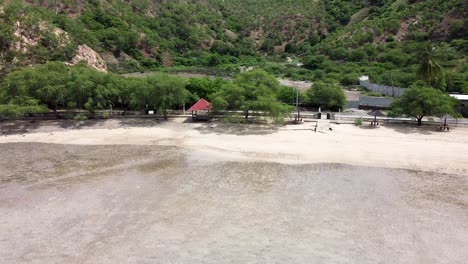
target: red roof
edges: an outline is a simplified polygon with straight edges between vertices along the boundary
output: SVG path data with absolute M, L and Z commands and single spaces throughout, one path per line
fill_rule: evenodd
M 202 98 L 189 109 L 187 110 L 190 111 L 196 111 L 211 110 L 211 106 L 210 102 L 209 102 Z

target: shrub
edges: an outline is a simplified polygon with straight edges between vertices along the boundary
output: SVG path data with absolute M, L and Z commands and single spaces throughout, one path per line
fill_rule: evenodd
M 108 112 L 104 112 L 100 114 L 100 118 L 107 119 L 111 118 L 110 117 L 110 113 Z
M 355 120 L 354 123 L 356 126 L 361 126 L 363 123 L 363 119 L 361 118 L 359 118 Z
M 28 105 L 24 106 L 13 104 L 0 104 L 0 117 L 9 117 L 18 118 L 23 116 L 26 114 L 31 114 L 45 112 L 47 111 L 47 108 L 43 106 L 39 105 Z
M 341 77 L 340 82 L 342 85 L 355 85 L 359 84 L 357 75 L 355 74 L 348 74 Z
M 79 113 L 81 114 L 76 115 L 73 119 L 76 121 L 83 121 L 88 119 L 88 118 L 85 114 Z

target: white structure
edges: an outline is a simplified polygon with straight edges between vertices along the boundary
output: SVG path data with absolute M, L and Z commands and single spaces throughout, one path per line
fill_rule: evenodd
M 359 76 L 359 81 L 364 81 L 362 82 L 369 81 L 369 76 L 361 76 L 360 78 Z
M 464 101 L 468 101 L 468 94 L 450 94 L 450 96 L 457 99 L 457 100 Z

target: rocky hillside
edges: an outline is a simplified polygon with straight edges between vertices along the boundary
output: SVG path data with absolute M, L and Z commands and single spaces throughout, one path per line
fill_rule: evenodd
M 409 72 L 416 62 L 412 59 L 419 43 L 430 41 L 444 44 L 451 58 L 446 58 L 447 65 L 457 73 L 465 75 L 466 69 L 460 68 L 460 62 L 466 62 L 467 46 L 467 3 L 462 0 L 348 0 L 269 0 L 265 1 L 247 0 L 95 0 L 90 1 L 48 0 L 28 0 L 22 1 L 0 0 L 0 72 L 6 73 L 17 67 L 49 61 L 62 61 L 73 64 L 84 61 L 101 71 L 123 72 L 179 65 L 205 67 L 229 67 L 242 64 L 256 64 L 280 58 L 295 57 L 305 61 L 309 70 L 325 69 L 329 62 L 342 62 L 353 63 L 364 73 L 379 75 L 386 69 L 408 67 Z M 326 72 L 335 74 L 327 77 L 337 78 L 350 73 L 345 70 L 332 70 Z M 364 68 L 374 63 L 380 63 L 380 70 L 373 66 L 369 69 Z M 310 78 L 317 78 L 324 73 L 316 72 Z M 351 79 L 361 72 L 353 71 Z M 299 73 L 299 78 L 307 78 Z M 402 84 L 410 80 L 401 80 Z

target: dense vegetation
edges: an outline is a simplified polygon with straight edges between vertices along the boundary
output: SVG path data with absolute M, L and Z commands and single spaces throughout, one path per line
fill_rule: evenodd
M 0 86 L 3 93 L 0 98 L 5 110 L 9 106 L 14 110 L 14 106 L 28 107 L 44 105 L 53 110 L 62 109 L 83 109 L 89 111 L 92 115 L 96 110 L 107 109 L 113 106 L 123 109 L 157 109 L 164 113 L 170 108 L 182 105 L 185 101 L 186 93 L 184 80 L 175 77 L 159 75 L 141 79 L 124 78 L 117 75 L 102 73 L 83 65 L 72 67 L 67 66 L 62 63 L 54 62 L 31 68 L 26 68 L 15 72 L 7 76 Z
M 4 70 L 11 67 L 54 60 L 64 61 L 69 60 L 78 44 L 86 44 L 102 54 L 113 71 L 129 71 L 155 69 L 164 66 L 218 67 L 236 70 L 238 65 L 260 65 L 278 73 L 278 66 L 286 75 L 306 79 L 333 79 L 345 84 L 355 83 L 356 77 L 361 74 L 371 75 L 374 81 L 403 86 L 407 86 L 415 81 L 415 66 L 418 62 L 415 57 L 420 45 L 430 40 L 440 45 L 444 55 L 443 64 L 450 72 L 452 81 L 447 88 L 460 92 L 466 85 L 466 54 L 468 50 L 464 1 L 460 0 L 395 1 L 385 0 L 322 1 L 304 0 L 287 1 L 273 0 L 264 1 L 244 0 L 223 1 L 219 0 L 198 1 L 192 0 L 167 1 L 155 0 L 60 1 L 50 0 L 31 0 L 24 4 L 20 1 L 4 1 L 0 19 L 2 26 L 0 33 L 0 52 Z M 20 52 L 14 47 L 18 37 L 13 34 L 19 29 L 38 43 Z M 304 60 L 306 67 L 284 64 L 287 56 Z M 54 27 L 63 30 L 67 36 L 54 34 Z M 262 54 L 270 55 L 265 59 Z
M 240 66 L 256 66 L 275 76 L 314 81 L 320 85 L 300 96 L 304 105 L 323 106 L 333 109 L 343 107 L 343 98 L 337 85 L 355 85 L 359 75 L 370 75 L 372 82 L 407 87 L 419 80 L 424 80 L 427 85 L 443 91 L 468 93 L 468 47 L 466 2 L 462 0 L 351 0 L 286 0 L 257 1 L 253 0 L 179 0 L 175 1 L 149 0 L 58 1 L 54 0 L 0 0 L 0 78 L 2 82 L 1 101 L 16 112 L 39 111 L 44 104 L 53 110 L 57 108 L 81 108 L 90 111 L 105 108 L 110 104 L 124 109 L 152 107 L 162 111 L 202 97 L 213 99 L 218 107 L 228 109 L 236 108 L 245 111 L 265 110 L 264 103 L 273 100 L 289 104 L 293 102 L 292 93 L 277 84 L 269 83 L 272 94 L 263 94 L 261 85 L 241 84 L 238 76 L 233 82 L 202 80 L 177 80 L 166 75 L 142 79 L 120 78 L 117 73 L 139 71 L 167 71 L 171 69 L 214 69 L 237 76 Z M 112 73 L 98 73 L 83 65 L 69 67 L 56 63 L 48 63 L 43 66 L 21 69 L 28 65 L 43 64 L 50 61 L 71 61 L 78 46 L 83 44 L 89 46 L 103 57 Z M 233 91 L 241 101 L 234 104 L 222 101 Z M 281 113 L 285 110 L 280 107 L 268 111 Z M 171 94 L 171 99 L 160 99 Z M 247 90 L 255 88 L 258 94 Z M 328 99 L 319 99 L 324 94 Z M 150 96 L 155 101 L 146 101 Z
M 57 110 L 76 109 L 85 110 L 94 117 L 97 110 L 116 108 L 126 110 L 155 110 L 166 117 L 169 109 L 181 109 L 185 106 L 193 103 L 202 96 L 213 100 L 214 110 L 225 110 L 242 111 L 248 120 L 249 113 L 260 111 L 278 120 L 290 114 L 291 108 L 282 101 L 281 91 L 288 88 L 280 86 L 276 78 L 261 70 L 257 70 L 239 75 L 233 81 L 202 79 L 188 79 L 162 74 L 153 75 L 143 78 L 125 78 L 118 75 L 99 72 L 83 64 L 71 67 L 59 62 L 52 62 L 40 66 L 19 70 L 7 76 L 0 84 L 0 116 L 20 116 L 26 113 L 36 113 L 50 109 L 58 114 Z

